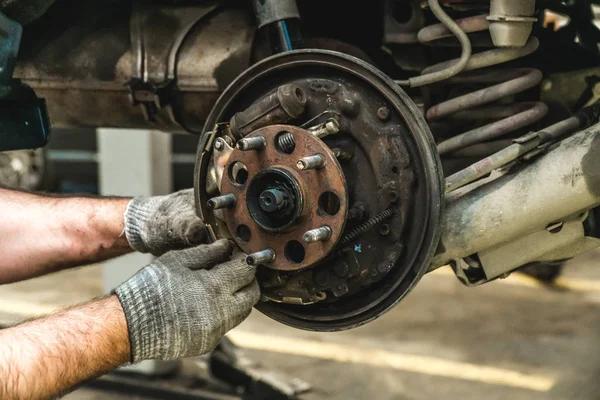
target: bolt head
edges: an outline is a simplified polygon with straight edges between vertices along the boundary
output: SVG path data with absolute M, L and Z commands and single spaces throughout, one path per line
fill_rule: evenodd
M 214 144 L 214 149 L 219 151 L 223 149 L 224 148 L 224 144 L 222 139 L 221 138 L 217 138 Z
M 390 226 L 387 224 L 383 224 L 385 225 L 381 225 L 379 229 L 379 233 L 383 236 L 385 236 L 389 235 L 391 230 L 390 231 Z
M 391 113 L 390 109 L 386 106 L 382 106 L 384 107 L 380 107 L 377 112 L 377 115 L 380 120 L 385 121 L 389 120 Z

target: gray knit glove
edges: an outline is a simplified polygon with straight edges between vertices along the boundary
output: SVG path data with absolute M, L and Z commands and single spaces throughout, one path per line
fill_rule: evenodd
M 141 253 L 150 253 L 156 256 L 160 256 L 171 250 L 181 249 L 207 242 L 207 234 L 205 224 L 196 214 L 195 209 L 194 194 L 192 188 L 166 196 L 146 197 L 137 197 L 131 200 L 127 207 L 124 217 L 125 221 L 125 233 L 130 246 L 135 250 Z
M 248 317 L 254 305 L 259 301 L 260 291 L 255 276 L 255 269 L 246 263 L 244 257 L 237 257 L 228 262 L 233 246 L 230 241 L 222 240 L 212 244 L 168 253 L 144 268 L 133 277 L 115 290 L 125 312 L 129 333 L 132 363 L 150 359 L 171 360 L 202 355 L 213 350 L 224 335 Z

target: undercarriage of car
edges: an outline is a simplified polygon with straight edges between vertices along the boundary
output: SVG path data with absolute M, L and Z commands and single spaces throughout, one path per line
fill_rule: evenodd
M 5 94 L 2 100 L 29 119 L 23 108 L 47 109 L 49 124 L 57 128 L 94 127 L 146 128 L 199 136 L 194 184 L 197 213 L 207 223 L 211 239 L 231 238 L 247 256 L 247 263 L 256 265 L 263 298 L 256 309 L 284 324 L 312 331 L 340 331 L 364 325 L 397 305 L 427 273 L 449 264 L 460 281 L 468 286 L 482 285 L 524 267 L 561 262 L 600 245 L 600 102 L 600 37 L 593 1 L 515 0 L 385 0 L 380 2 L 249 1 L 150 1 L 116 2 L 105 0 L 32 2 L 11 1 L 3 12 L 25 26 L 8 88 L 26 87 L 20 100 Z

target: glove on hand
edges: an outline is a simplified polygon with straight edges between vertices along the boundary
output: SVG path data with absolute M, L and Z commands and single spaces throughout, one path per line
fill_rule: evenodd
M 205 245 L 184 250 L 170 252 L 144 268 L 128 281 L 115 290 L 124 310 L 129 332 L 132 362 L 136 363 L 148 359 L 172 360 L 181 358 L 198 356 L 213 351 L 222 337 L 248 317 L 260 297 L 260 291 L 255 276 L 255 268 L 248 265 L 242 256 L 227 262 L 233 249 L 233 244 L 225 239 L 210 245 Z
M 124 216 L 125 220 L 125 231 L 128 242 L 133 249 L 141 253 L 150 253 L 155 256 L 160 256 L 171 250 L 181 249 L 200 244 L 206 243 L 207 237 L 206 227 L 202 220 L 196 216 L 194 194 L 192 188 L 166 196 L 148 197 L 136 197 L 128 205 Z

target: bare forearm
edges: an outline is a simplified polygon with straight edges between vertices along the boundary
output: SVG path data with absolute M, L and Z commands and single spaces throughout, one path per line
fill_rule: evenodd
M 101 261 L 128 253 L 132 250 L 122 232 L 124 227 L 123 215 L 130 199 L 102 199 L 79 197 L 48 197 L 2 189 L 0 189 L 0 263 L 0 284 L 8 283 L 30 278 L 67 268 Z
M 120 303 L 115 295 L 58 314 L 29 322 L 0 332 L 0 398 L 5 400 L 36 399 L 51 399 L 68 391 L 74 386 L 86 380 L 103 374 L 130 361 L 130 347 L 125 316 Z

